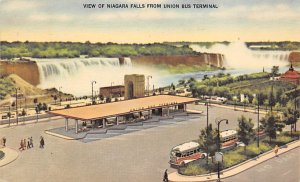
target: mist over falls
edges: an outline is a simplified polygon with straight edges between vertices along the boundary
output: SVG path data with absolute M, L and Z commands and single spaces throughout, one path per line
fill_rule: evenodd
M 248 48 L 244 42 L 239 41 L 237 42 L 233 42 L 228 45 L 220 44 L 220 43 L 212 45 L 210 48 L 202 47 L 196 44 L 190 45 L 191 48 L 198 52 L 205 53 L 219 53 L 224 55 L 225 62 L 225 66 L 229 69 L 243 69 L 241 70 L 247 69 L 252 70 L 257 72 L 262 70 L 263 66 L 267 70 L 274 66 L 280 66 L 281 69 L 285 70 L 286 65 L 288 65 L 288 57 L 290 53 L 289 51 L 280 51 L 258 50 L 252 50 Z
M 137 74 L 152 75 L 153 79 L 150 80 L 151 89 L 155 83 L 155 87 L 156 86 L 163 86 L 161 85 L 157 85 L 156 84 L 160 83 L 161 76 L 159 70 L 155 70 L 151 68 L 146 68 L 137 66 L 133 66 L 130 58 L 124 58 L 124 64 L 120 64 L 119 58 L 73 58 L 71 59 L 33 59 L 36 61 L 40 75 L 40 83 L 39 87 L 44 88 L 50 88 L 54 87 L 58 89 L 60 86 L 63 92 L 70 93 L 76 96 L 91 95 L 91 82 L 94 81 L 98 82 L 94 86 L 94 91 L 99 91 L 99 87 L 123 84 L 124 80 L 124 75 L 129 74 Z

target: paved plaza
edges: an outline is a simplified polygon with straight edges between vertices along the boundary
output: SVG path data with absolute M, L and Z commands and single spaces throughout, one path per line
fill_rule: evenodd
M 199 138 L 200 129 L 206 127 L 206 108 L 201 105 L 187 107 L 194 110 L 201 110 L 205 111 L 201 116 L 193 118 L 186 118 L 186 121 L 177 122 L 169 120 L 166 122 L 174 122 L 171 124 L 167 124 L 136 131 L 86 143 L 78 140 L 67 140 L 57 137 L 45 134 L 45 130 L 49 130 L 65 126 L 63 119 L 48 121 L 36 124 L 30 124 L 1 129 L 1 136 L 7 137 L 7 146 L 15 149 L 19 148 L 20 140 L 32 136 L 34 141 L 34 148 L 19 153 L 18 159 L 10 164 L 0 168 L 0 181 L 24 181 L 54 181 L 58 182 L 63 181 L 102 181 L 106 182 L 129 181 L 135 182 L 146 181 L 162 181 L 163 174 L 165 170 L 174 171 L 174 169 L 170 169 L 168 162 L 170 149 L 178 144 Z M 215 125 L 215 118 L 224 118 L 229 119 L 229 124 L 221 123 L 221 129 L 233 129 L 237 127 L 237 117 L 243 114 L 247 117 L 251 117 L 256 122 L 256 115 L 252 113 L 238 111 L 234 111 L 224 108 L 210 107 L 210 122 Z M 38 142 L 41 135 L 45 138 L 45 149 L 38 148 Z

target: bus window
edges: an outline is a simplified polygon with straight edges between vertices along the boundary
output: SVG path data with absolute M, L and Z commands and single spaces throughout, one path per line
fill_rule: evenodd
M 175 156 L 178 157 L 182 157 L 181 153 L 176 153 Z

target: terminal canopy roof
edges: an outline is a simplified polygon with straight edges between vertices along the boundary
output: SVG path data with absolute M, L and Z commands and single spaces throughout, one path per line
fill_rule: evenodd
M 159 95 L 157 96 L 146 97 L 135 99 L 122 101 L 103 104 L 93 105 L 80 107 L 72 108 L 57 110 L 50 111 L 49 113 L 59 116 L 64 116 L 62 117 L 82 120 L 93 120 L 98 119 L 118 116 L 142 111 L 147 110 L 158 108 L 165 108 L 169 106 L 183 104 L 192 103 L 198 101 L 198 99 L 185 97 L 166 95 Z

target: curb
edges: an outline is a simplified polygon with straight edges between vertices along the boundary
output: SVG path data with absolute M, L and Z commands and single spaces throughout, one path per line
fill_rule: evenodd
M 63 119 L 61 118 L 63 117 L 57 116 L 55 117 L 51 117 L 51 120 L 50 117 L 41 119 L 37 122 L 35 121 L 37 120 L 33 120 L 25 121 L 25 124 L 24 122 L 20 122 L 17 126 L 17 124 L 11 124 L 9 127 L 8 124 L 6 124 L 0 125 L 0 129 L 2 128 L 6 128 L 13 127 L 22 126 L 31 124 L 35 124 L 49 122 L 53 120 Z
M 45 130 L 45 133 L 49 135 L 64 139 L 69 140 L 77 140 L 85 138 L 86 137 L 80 138 L 73 138 L 62 135 L 48 131 L 49 130 Z
M 239 171 L 236 173 L 228 176 L 222 177 L 221 178 L 221 179 L 225 179 L 230 177 L 235 176 L 254 167 L 267 161 L 274 158 L 275 157 L 270 157 L 272 158 L 267 158 L 267 159 L 261 162 L 247 168 L 243 170 Z M 217 173 L 216 172 L 208 174 L 192 176 L 188 176 L 180 174 L 178 172 L 174 172 L 178 175 L 182 177 L 191 178 L 191 180 L 191 181 L 195 181 L 192 178 L 199 177 L 204 177 L 208 176 L 217 175 Z M 223 172 L 227 172 L 243 165 L 251 161 L 256 158 L 251 158 L 241 163 L 231 167 L 224 170 L 220 171 L 221 175 Z M 277 155 L 279 156 L 288 152 L 295 149 L 300 147 L 300 145 L 291 148 Z M 272 153 L 273 150 L 270 150 L 258 156 L 261 157 L 266 155 L 270 153 Z M 205 179 L 207 180 L 202 180 L 202 182 L 208 182 L 215 181 L 218 179 Z M 291 145 L 300 141 L 300 140 L 295 140 L 285 145 Z M 169 181 L 174 182 L 178 182 L 180 181 L 170 180 Z M 280 148 L 282 148 L 281 146 Z
M 0 168 L 5 166 L 13 162 L 18 159 L 19 155 L 19 152 L 16 150 L 9 147 L 5 147 L 16 152 L 17 154 L 17 156 L 12 160 L 2 165 L 0 165 Z M 0 159 L 3 160 L 7 157 L 7 154 L 5 154 L 4 158 Z

